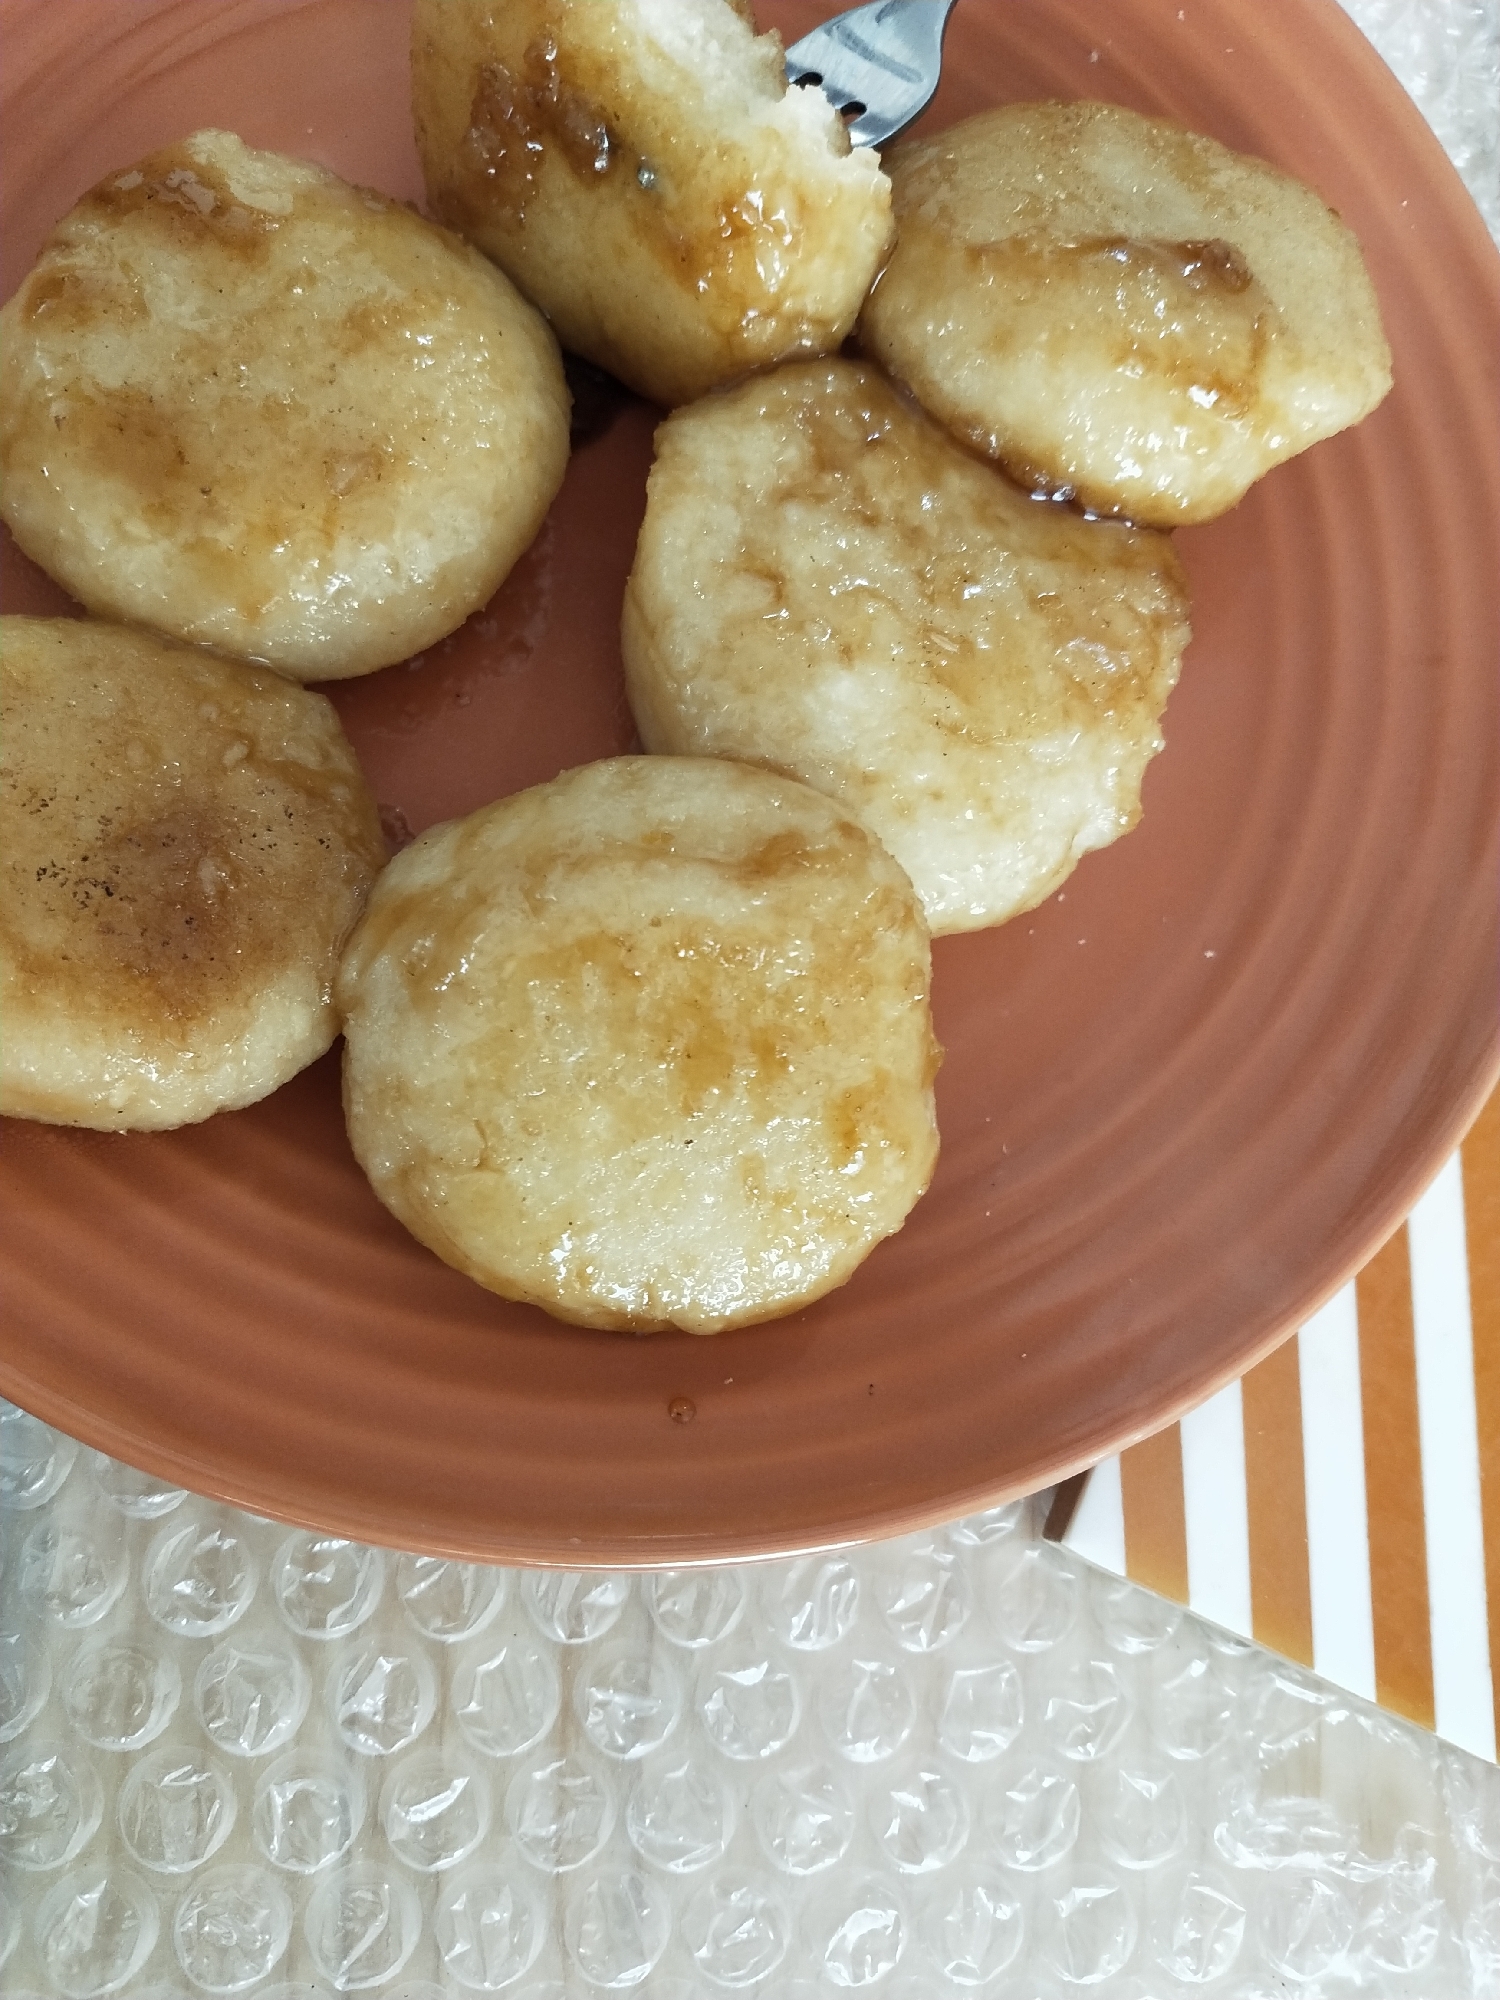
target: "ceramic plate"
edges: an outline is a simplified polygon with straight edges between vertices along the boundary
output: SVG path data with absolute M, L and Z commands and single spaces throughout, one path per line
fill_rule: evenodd
M 1500 390 L 1500 261 L 1419 114 L 1332 1 L 959 0 L 934 127 L 1004 98 L 1093 95 L 1178 119 L 1303 176 L 1363 239 L 1395 353 L 1396 391 L 1369 422 L 1270 475 L 1226 519 L 1180 534 L 1196 630 L 1136 832 L 1083 866 L 1045 906 L 997 931 L 941 941 L 934 954 L 943 1156 L 929 1196 L 845 1289 L 795 1318 L 715 1339 L 591 1335 L 497 1300 L 434 1261 L 379 1208 L 345 1148 L 333 1055 L 261 1106 L 167 1136 L 108 1136 L 14 1124 L 5 1129 L 3 1394 L 110 1453 L 252 1510 L 404 1547 L 506 1561 L 650 1565 L 736 1558 L 894 1532 L 1041 1486 L 1172 1418 L 1254 1362 L 1345 1279 L 1408 1207 L 1495 1077 L 1500 996 Z M 406 9 L 395 0 L 7 0 L 3 287 L 14 288 L 54 219 L 99 175 L 211 123 L 404 197 L 421 192 L 407 116 Z M 499 597 L 451 641 L 335 696 L 382 803 L 414 830 L 632 742 L 616 642 L 619 599 L 642 506 L 654 415 L 627 403 L 576 456 L 550 521 Z M 62 597 L 7 546 L 3 581 L 9 609 L 64 610 Z M 828 9 L 767 6 L 790 40 Z

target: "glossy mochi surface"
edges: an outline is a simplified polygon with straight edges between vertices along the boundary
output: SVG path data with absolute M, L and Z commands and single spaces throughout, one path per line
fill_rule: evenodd
M 1112 105 L 1084 102 L 1007 105 L 891 150 L 899 242 L 861 318 L 861 341 L 963 439 L 999 459 L 1023 485 L 1072 498 L 1093 511 L 1166 527 L 1221 515 L 1268 469 L 1369 414 L 1391 387 L 1390 357 L 1375 295 L 1354 234 L 1307 185 L 1207 137 Z
M 587 1326 L 708 1333 L 790 1312 L 842 1282 L 877 1242 L 901 1226 L 936 1159 L 927 931 L 909 881 L 873 838 L 840 808 L 799 784 L 731 763 L 628 757 L 583 767 L 424 836 L 392 864 L 350 949 L 338 986 L 346 1021 L 345 1099 L 352 1143 L 378 1194 L 423 1242 L 483 1285 Z
M 568 450 L 568 398 L 555 341 L 540 317 L 478 253 L 399 203 L 301 161 L 249 149 L 230 133 L 204 131 L 104 177 L 57 225 L 30 275 L 0 313 L 0 511 L 23 549 L 92 611 L 272 665 L 300 681 L 368 674 L 442 638 L 487 600 L 533 537 L 562 477 Z
M 728 0 L 514 0 L 416 0 L 411 67 L 417 139 L 434 212 L 485 250 L 546 313 L 564 342 L 656 401 L 672 405 L 789 354 L 831 352 L 849 332 L 890 238 L 890 187 L 873 150 L 851 149 L 842 123 L 819 90 L 788 90 L 778 37 L 760 35 Z
M 787 772 L 836 797 L 874 831 L 913 878 L 934 934 L 984 928 L 1034 906 L 1067 879 L 1083 853 L 1108 845 L 1137 822 L 1144 768 L 1163 743 L 1160 721 L 1188 636 L 1187 584 L 1167 536 L 1093 521 L 1033 500 L 953 441 L 869 367 L 838 360 L 792 365 L 676 413 L 662 426 L 621 627 L 628 689 L 642 739 L 651 750 L 741 758 Z
M 6 720 L 0 755 L 0 1110 L 27 1118 L 115 1131 L 180 1126 L 262 1098 L 324 1052 L 338 1033 L 331 989 L 340 953 L 385 855 L 374 802 L 331 704 L 267 671 L 225 661 L 120 627 L 70 619 L 0 619 L 0 684 Z

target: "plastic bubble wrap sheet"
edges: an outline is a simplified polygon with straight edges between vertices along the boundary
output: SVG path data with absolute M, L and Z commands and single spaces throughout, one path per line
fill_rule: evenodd
M 627 1992 L 644 2000 L 944 2000 L 1055 2000 L 1094 1993 L 1117 1999 L 1481 2000 L 1500 1993 L 1500 1773 L 1037 1541 L 1034 1509 L 1010 1508 L 919 1539 L 766 1567 L 632 1577 L 484 1571 L 293 1532 L 160 1486 L 0 1404 L 0 1988 L 13 2000 L 191 2000 L 191 1996 L 565 1999 Z M 1349 10 L 1417 98 L 1500 236 L 1500 11 L 1493 0 L 1349 0 Z
M 868 1993 L 882 2000 L 1049 2000 L 1098 1990 L 1122 2000 L 1369 1993 L 1391 2000 L 1500 1993 L 1500 1774 L 1038 1541 L 1033 1508 L 1014 1505 L 920 1538 L 762 1566 L 641 1575 L 509 1572 L 389 1553 L 265 1522 L 163 1487 L 5 1407 L 0 1419 L 0 1958 L 5 1992 L 20 1996 L 300 1996 L 369 1992 L 400 2000 L 497 1993 L 542 2000 L 628 1992 L 659 2000 L 726 1994 L 809 2000 Z
M 1460 173 L 1495 239 L 1500 243 L 1500 7 L 1492 0 L 1343 0 L 1345 7 L 1419 105 Z

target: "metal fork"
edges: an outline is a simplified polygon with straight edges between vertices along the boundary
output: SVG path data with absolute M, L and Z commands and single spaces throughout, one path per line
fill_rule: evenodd
M 876 0 L 831 18 L 785 51 L 788 82 L 800 86 L 819 85 L 844 117 L 852 144 L 880 146 L 914 120 L 931 100 L 939 82 L 943 36 L 953 0 Z

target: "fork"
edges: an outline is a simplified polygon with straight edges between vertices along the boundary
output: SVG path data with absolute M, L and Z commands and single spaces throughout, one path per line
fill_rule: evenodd
M 851 143 L 879 147 L 913 121 L 931 100 L 939 80 L 944 29 L 954 0 L 875 0 L 827 20 L 785 51 L 788 82 L 798 86 L 820 86 L 845 119 Z

